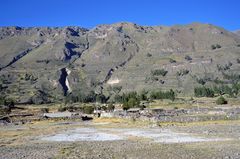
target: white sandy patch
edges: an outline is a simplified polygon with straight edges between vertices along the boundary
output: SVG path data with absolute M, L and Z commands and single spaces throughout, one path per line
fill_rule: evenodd
M 111 79 L 106 83 L 112 85 L 117 84 L 121 81 L 117 78 L 115 79 Z
M 79 129 L 70 130 L 64 133 L 56 134 L 54 135 L 41 138 L 41 140 L 50 141 L 106 141 L 123 140 L 127 140 L 131 137 L 138 137 L 150 139 L 154 142 L 165 143 L 184 143 L 199 142 L 218 141 L 222 141 L 227 140 L 229 139 L 210 138 L 197 136 L 192 134 L 184 133 L 180 133 L 174 132 L 170 130 L 164 129 L 157 129 L 153 128 L 145 129 L 132 129 L 110 128 L 100 129 L 92 128 L 77 128 Z
M 79 128 L 72 131 L 67 131 L 69 132 L 53 135 L 54 136 L 43 137 L 42 140 L 49 141 L 106 141 L 116 140 L 120 140 L 124 139 L 120 136 L 113 134 L 108 133 L 100 132 L 95 129 L 91 128 Z
M 143 137 L 152 139 L 154 142 L 169 143 L 181 143 L 196 142 L 213 141 L 219 141 L 219 139 L 213 139 L 196 136 L 194 136 L 189 134 L 183 133 L 179 133 L 173 132 L 169 130 L 160 130 L 162 131 L 157 130 L 151 131 L 153 130 L 133 130 L 135 131 L 130 131 L 125 133 L 125 134 L 139 137 Z

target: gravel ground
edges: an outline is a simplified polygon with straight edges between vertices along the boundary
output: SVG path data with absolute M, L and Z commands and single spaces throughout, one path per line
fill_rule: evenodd
M 130 158 L 134 159 L 139 158 L 143 159 L 146 158 L 167 158 L 178 159 L 197 158 L 204 159 L 209 158 L 240 159 L 240 122 L 236 121 L 232 122 L 228 122 L 219 124 L 210 123 L 212 124 L 203 124 L 199 125 L 195 124 L 182 126 L 176 126 L 166 127 L 171 131 L 183 133 L 192 133 L 212 137 L 221 137 L 232 138 L 232 140 L 222 141 L 195 142 L 187 143 L 158 143 L 139 137 L 134 137 L 127 140 L 101 141 L 87 141 L 65 142 L 58 142 L 37 140 L 40 136 L 29 135 L 29 133 L 24 134 L 25 129 L 23 125 L 21 132 L 17 137 L 15 133 L 11 136 L 2 136 L 4 131 L 7 135 L 11 135 L 11 131 L 16 131 L 20 129 L 19 126 L 14 130 L 14 126 L 1 128 L 0 130 L 1 142 L 10 141 L 9 143 L 1 144 L 0 149 L 0 159 L 35 159 L 58 158 L 67 158 L 71 159 L 76 158 L 89 158 L 93 159 L 106 158 Z M 56 132 L 62 132 L 69 129 L 65 125 L 57 124 L 59 131 Z M 60 129 L 61 126 L 67 129 Z M 120 124 L 115 126 L 119 128 Z M 98 128 L 102 124 L 98 124 Z M 39 128 L 43 128 L 42 124 Z M 53 129 L 51 125 L 49 129 Z M 14 138 L 14 140 L 10 140 L 10 138 Z M 80 125 L 85 127 L 87 125 Z M 75 123 L 74 127 L 76 127 Z

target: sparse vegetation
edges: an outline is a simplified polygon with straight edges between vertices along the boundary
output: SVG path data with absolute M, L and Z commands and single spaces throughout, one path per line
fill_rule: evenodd
M 211 44 L 211 49 L 213 50 L 221 48 L 221 45 L 217 44 L 213 44 L 212 46 Z
M 189 70 L 185 69 L 183 69 L 177 72 L 177 76 L 183 76 L 188 74 L 189 72 Z
M 230 62 L 227 63 L 229 64 L 222 65 L 222 66 L 218 64 L 217 67 L 219 72 L 220 71 L 225 71 L 230 69 L 233 64 Z

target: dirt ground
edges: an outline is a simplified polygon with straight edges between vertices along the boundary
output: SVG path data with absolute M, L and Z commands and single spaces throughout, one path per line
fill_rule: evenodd
M 177 123 L 166 124 L 160 126 L 154 123 L 135 122 L 121 119 L 98 119 L 89 122 L 75 121 L 45 121 L 35 122 L 30 124 L 1 126 L 0 133 L 0 159 L 15 159 L 26 158 L 31 159 L 35 158 L 39 159 L 52 158 L 139 158 L 200 158 L 240 158 L 240 120 L 230 121 L 197 122 L 185 124 Z

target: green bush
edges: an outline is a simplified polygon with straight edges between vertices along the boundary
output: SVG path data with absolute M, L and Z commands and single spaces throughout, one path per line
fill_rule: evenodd
M 129 98 L 128 100 L 123 103 L 123 108 L 124 110 L 128 110 L 129 108 L 138 107 L 139 107 L 140 104 L 140 100 L 137 98 Z
M 198 88 L 194 88 L 194 93 L 196 97 L 214 97 L 214 90 L 210 88 L 202 87 L 196 87 Z
M 94 111 L 94 107 L 92 106 L 84 106 L 83 108 L 83 112 L 86 114 L 92 114 Z
M 79 92 L 75 92 L 66 96 L 65 99 L 65 103 L 77 103 L 75 102 L 89 103 L 96 102 L 96 101 L 100 103 L 106 103 L 107 99 L 107 97 L 106 97 L 102 94 L 96 94 L 95 92 L 91 91 L 87 93 Z
M 156 70 L 151 71 L 151 74 L 154 76 L 160 76 L 158 75 L 164 76 L 169 72 L 163 69 L 158 69 Z
M 175 93 L 171 88 L 170 91 L 168 91 L 162 92 L 164 91 L 151 92 L 150 97 L 152 99 L 169 99 L 173 101 L 175 100 Z
M 5 98 L 1 96 L 0 97 L 0 105 L 4 105 L 5 101 Z
M 124 109 L 122 110 L 126 110 L 130 109 L 130 106 L 129 105 L 125 103 L 126 104 L 123 104 L 122 108 Z
M 227 104 L 228 103 L 226 99 L 222 96 L 220 96 L 216 101 L 216 102 L 218 105 Z
M 113 111 L 115 109 L 115 105 L 114 107 L 113 103 L 109 103 L 111 104 L 108 104 L 107 109 L 109 111 Z

